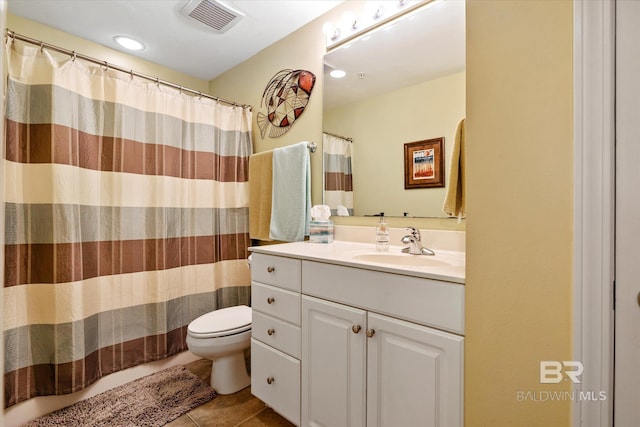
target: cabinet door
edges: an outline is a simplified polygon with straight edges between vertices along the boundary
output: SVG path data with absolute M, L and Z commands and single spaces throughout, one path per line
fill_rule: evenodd
M 422 426 L 461 427 L 463 423 L 462 417 L 463 357 L 463 337 L 380 315 L 369 313 L 368 318 L 369 335 L 374 330 L 373 336 L 368 339 L 367 418 L 367 426 Z
M 302 323 L 302 425 L 334 427 L 339 426 L 364 426 L 366 413 L 365 400 L 366 361 L 365 348 L 366 315 L 365 311 L 309 297 L 303 295 L 302 302 L 303 317 Z

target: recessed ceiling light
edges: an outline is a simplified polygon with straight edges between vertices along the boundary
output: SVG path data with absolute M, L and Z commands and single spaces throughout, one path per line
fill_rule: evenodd
M 126 49 L 135 51 L 139 51 L 144 50 L 145 46 L 140 42 L 134 39 L 127 36 L 115 36 L 114 41 Z
M 336 69 L 337 70 L 333 70 L 329 73 L 331 77 L 336 78 L 342 78 L 346 76 L 346 72 L 345 71 Z

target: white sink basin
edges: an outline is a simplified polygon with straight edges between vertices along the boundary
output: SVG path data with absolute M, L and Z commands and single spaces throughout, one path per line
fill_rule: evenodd
M 352 258 L 359 261 L 386 264 L 390 264 L 402 266 L 433 267 L 449 267 L 454 265 L 448 260 L 446 260 L 441 257 L 422 255 L 414 255 L 402 253 L 370 253 L 368 254 L 361 254 L 353 256 Z

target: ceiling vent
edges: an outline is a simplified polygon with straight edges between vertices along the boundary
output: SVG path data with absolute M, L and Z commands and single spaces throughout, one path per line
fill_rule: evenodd
M 244 15 L 239 12 L 220 2 L 213 0 L 191 0 L 179 11 L 184 15 L 191 20 L 195 21 L 204 28 L 219 33 L 224 33 L 236 24 Z

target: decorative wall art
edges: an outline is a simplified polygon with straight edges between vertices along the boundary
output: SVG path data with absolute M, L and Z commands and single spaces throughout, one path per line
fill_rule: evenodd
M 317 78 L 312 72 L 305 70 L 297 70 L 285 69 L 276 73 L 267 84 L 263 93 L 261 105 L 266 107 L 266 114 L 259 112 L 256 117 L 261 136 L 264 140 L 267 128 L 271 127 L 267 136 L 274 138 L 284 135 L 291 127 L 297 118 L 301 116 L 308 103 Z
M 404 143 L 405 189 L 445 187 L 444 164 L 444 137 L 443 137 L 408 143 Z

